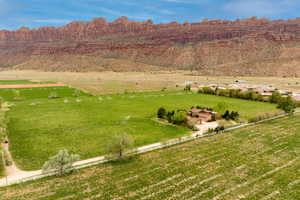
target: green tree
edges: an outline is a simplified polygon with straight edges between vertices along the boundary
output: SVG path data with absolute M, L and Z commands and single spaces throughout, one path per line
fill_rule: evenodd
M 217 92 L 218 95 L 221 96 L 230 96 L 230 91 L 226 89 L 218 89 Z
M 191 85 L 189 84 L 185 86 L 184 91 L 191 91 Z
M 123 134 L 117 134 L 113 136 L 108 144 L 108 145 L 107 149 L 110 154 L 117 157 L 118 160 L 122 160 L 125 156 L 125 152 L 130 149 L 133 148 L 134 144 L 134 142 L 133 138 L 125 133 L 121 133 Z
M 165 108 L 162 107 L 158 109 L 157 116 L 158 118 L 162 119 L 166 117 L 167 112 Z
M 60 150 L 58 154 L 52 157 L 51 156 L 47 162 L 46 161 L 42 168 L 43 172 L 47 172 L 48 171 L 53 170 L 57 171 L 60 176 L 72 171 L 74 162 L 78 161 L 80 158 L 80 156 L 76 154 L 71 154 L 65 149 L 61 150 Z
M 187 113 L 184 111 L 177 111 L 172 117 L 172 121 L 174 124 L 181 125 L 185 123 L 187 118 Z
M 287 113 L 291 113 L 290 114 L 294 112 L 296 107 L 296 103 L 294 101 L 291 96 L 287 96 L 289 97 L 283 98 L 282 99 L 278 105 L 278 109 L 279 108 L 283 110 Z
M 277 92 L 272 92 L 272 96 L 269 97 L 269 102 L 272 103 L 280 103 L 280 102 L 282 99 L 282 95 Z

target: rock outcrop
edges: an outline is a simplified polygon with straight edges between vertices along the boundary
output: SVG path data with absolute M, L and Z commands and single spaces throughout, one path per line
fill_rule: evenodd
M 95 19 L 90 22 L 73 22 L 62 27 L 45 27 L 34 29 L 23 27 L 15 31 L 0 30 L 0 67 L 14 67 L 20 69 L 34 69 L 64 71 L 78 71 L 129 70 L 174 69 L 183 69 L 198 70 L 201 74 L 234 75 L 280 75 L 291 61 L 295 67 L 300 55 L 300 18 L 288 20 L 281 20 L 271 21 L 254 17 L 248 19 L 232 21 L 224 20 L 204 20 L 198 23 L 185 23 L 181 24 L 174 22 L 167 24 L 155 24 L 150 20 L 143 22 L 130 21 L 127 17 L 122 17 L 113 22 L 108 22 L 102 18 Z M 284 73 L 288 76 L 300 76 L 300 71 Z M 263 72 L 256 69 L 266 64 Z M 77 58 L 86 59 L 86 62 L 80 62 Z M 64 66 L 65 60 L 68 60 L 68 66 Z M 89 68 L 89 60 L 92 60 Z M 122 69 L 122 63 L 126 63 Z

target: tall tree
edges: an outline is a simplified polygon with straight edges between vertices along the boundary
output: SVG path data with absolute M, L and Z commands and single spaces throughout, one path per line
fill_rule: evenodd
M 132 137 L 125 133 L 120 133 L 122 134 L 117 134 L 113 136 L 108 144 L 108 153 L 111 153 L 112 155 L 117 157 L 117 159 L 122 160 L 125 156 L 125 152 L 133 147 L 134 143 L 134 141 Z
M 291 113 L 290 114 L 294 113 L 296 107 L 296 103 L 294 101 L 291 96 L 287 96 L 289 97 L 283 98 L 282 99 L 278 105 L 278 109 L 279 108 L 283 110 L 287 113 Z

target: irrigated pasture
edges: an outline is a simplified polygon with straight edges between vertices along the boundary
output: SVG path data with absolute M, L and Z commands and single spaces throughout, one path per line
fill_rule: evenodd
M 0 85 L 9 85 L 24 84 L 50 84 L 55 82 L 49 81 L 40 81 L 36 80 L 38 81 L 22 80 L 0 80 Z
M 7 188 L 0 189 L 0 195 L 3 200 L 35 199 L 60 200 L 105 199 L 131 200 L 136 199 L 176 199 L 180 200 L 187 199 L 238 200 L 236 199 L 293 200 L 300 199 L 300 115 L 276 120 L 255 126 L 249 127 L 215 136 L 198 140 L 169 148 L 141 155 L 124 163 L 110 163 L 87 169 L 80 170 L 69 176 L 58 178 L 50 178 Z
M 8 135 L 10 142 L 10 150 L 14 159 L 19 167 L 26 170 L 39 169 L 48 158 L 64 148 L 80 155 L 82 159 L 94 157 L 105 154 L 106 144 L 113 133 L 126 132 L 134 137 L 136 146 L 140 146 L 182 136 L 191 132 L 186 128 L 161 124 L 154 120 L 157 111 L 159 107 L 164 106 L 169 110 L 173 109 L 184 108 L 188 109 L 192 106 L 199 105 L 213 107 L 220 102 L 226 102 L 231 110 L 238 111 L 242 118 L 248 119 L 261 113 L 270 112 L 276 112 L 276 105 L 251 101 L 199 94 L 174 91 L 162 92 L 152 92 L 125 94 L 105 95 L 92 97 L 83 94 L 79 97 L 72 97 L 70 88 L 56 88 L 57 93 L 62 90 L 61 96 L 64 98 L 52 99 L 48 99 L 46 95 L 49 89 L 37 88 L 39 89 L 31 89 L 32 93 L 28 97 L 24 91 L 25 100 L 12 102 L 14 103 L 7 115 L 9 117 L 8 130 Z M 8 99 L 12 98 L 7 94 Z

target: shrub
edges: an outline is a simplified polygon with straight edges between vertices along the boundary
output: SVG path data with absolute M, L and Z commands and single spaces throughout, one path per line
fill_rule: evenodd
M 226 97 L 230 96 L 230 91 L 226 89 L 219 89 L 216 91 L 217 95 L 222 96 L 228 96 Z
M 239 98 L 240 94 L 240 90 L 234 89 L 230 89 L 229 92 L 229 97 L 232 97 Z
M 218 133 L 221 132 L 225 130 L 225 127 L 223 126 L 219 126 L 215 128 L 214 131 L 214 132 Z
M 223 118 L 227 120 L 230 120 L 230 113 L 227 109 L 226 112 L 222 115 L 222 119 Z
M 172 123 L 172 117 L 174 116 L 175 112 L 176 111 L 169 111 L 171 112 L 167 112 L 167 119 L 169 123 Z
M 171 119 L 172 119 L 172 123 L 177 125 L 181 125 L 185 123 L 186 121 L 187 115 L 185 111 L 178 111 L 176 112 L 175 112 Z
M 158 118 L 162 119 L 166 117 L 167 112 L 165 108 L 162 107 L 158 109 L 157 116 Z
M 186 125 L 187 125 L 188 128 L 193 130 L 194 131 L 198 131 L 199 130 L 196 126 L 196 122 L 194 121 L 187 121 Z
M 46 171 L 53 170 L 57 171 L 60 176 L 70 172 L 73 170 L 73 166 L 74 162 L 79 160 L 80 158 L 80 156 L 76 154 L 71 154 L 67 151 L 69 150 L 63 149 L 65 150 L 58 151 L 60 152 L 56 155 L 50 158 L 49 159 L 43 166 L 42 170 L 45 172 Z
M 76 89 L 75 89 L 72 95 L 74 97 L 79 97 L 81 93 L 80 90 Z
M 19 90 L 14 89 L 13 92 L 13 96 L 14 94 L 13 100 L 18 101 L 22 100 L 23 98 L 22 99 L 21 94 Z
M 293 113 L 295 111 L 296 105 L 292 98 L 293 97 L 287 96 L 289 97 L 283 98 L 282 99 L 279 104 L 278 107 L 278 108 L 283 110 L 284 111 L 286 112 L 284 113 Z
M 59 98 L 59 97 L 57 93 L 58 92 L 51 92 L 48 97 L 50 99 L 52 99 Z
M 234 111 L 230 112 L 231 111 L 227 110 L 226 111 L 222 116 L 223 119 L 230 120 L 238 120 L 239 116 L 239 113 Z
M 211 89 L 213 88 L 207 87 L 203 87 L 202 90 L 204 94 L 215 94 L 215 90 Z

